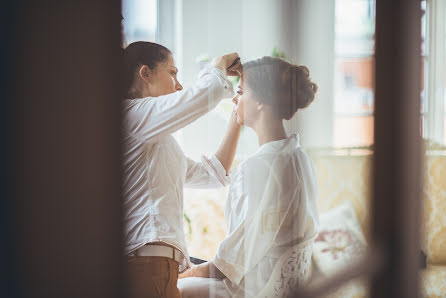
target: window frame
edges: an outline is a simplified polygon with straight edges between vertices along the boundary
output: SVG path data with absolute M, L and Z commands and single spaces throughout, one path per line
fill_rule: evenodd
M 446 14 L 446 1 L 430 0 L 426 0 L 426 30 L 425 53 L 422 53 L 422 58 L 425 62 L 425 94 L 427 109 L 421 111 L 421 115 L 424 119 L 423 124 L 424 128 L 423 137 L 431 141 L 444 144 L 446 142 L 445 138 L 444 123 L 446 115 L 445 105 L 446 57 L 446 24 L 445 20 Z

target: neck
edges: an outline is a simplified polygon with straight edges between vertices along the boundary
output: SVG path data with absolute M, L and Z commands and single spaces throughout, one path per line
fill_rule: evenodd
M 264 119 L 266 120 L 261 120 L 257 123 L 253 129 L 256 133 L 258 138 L 259 146 L 261 146 L 266 143 L 279 140 L 286 139 L 287 135 L 283 125 L 283 121 L 276 119 Z
M 142 98 L 150 96 L 150 95 L 145 85 L 139 82 L 135 82 L 131 87 L 128 93 L 128 97 L 129 99 L 133 99 Z
M 130 89 L 132 90 L 129 90 L 127 97 L 127 98 L 132 99 L 142 98 L 141 93 L 136 90 Z

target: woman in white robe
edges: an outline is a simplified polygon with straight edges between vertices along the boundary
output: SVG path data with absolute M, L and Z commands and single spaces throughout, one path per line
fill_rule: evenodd
M 220 244 L 215 258 L 208 262 L 194 266 L 181 275 L 178 285 L 183 297 L 253 297 L 261 291 L 267 282 L 279 257 L 290 247 L 314 235 L 317 231 L 318 213 L 316 204 L 317 186 L 315 170 L 309 157 L 299 145 L 298 135 L 287 136 L 283 124 L 283 119 L 289 120 L 299 109 L 307 107 L 313 100 L 318 87 L 310 80 L 308 69 L 304 66 L 297 66 L 280 59 L 269 57 L 264 57 L 244 64 L 242 79 L 235 98 L 237 118 L 238 122 L 253 129 L 258 137 L 259 149 L 236 168 L 230 175 L 231 184 L 225 210 L 225 217 L 228 229 L 228 236 Z

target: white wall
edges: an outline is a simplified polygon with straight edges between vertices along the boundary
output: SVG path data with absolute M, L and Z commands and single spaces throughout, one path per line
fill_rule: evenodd
M 183 81 L 187 85 L 195 81 L 196 76 L 198 72 L 198 65 L 196 62 L 197 57 L 204 54 L 209 55 L 211 58 L 228 52 L 241 51 L 241 39 L 240 30 L 242 22 L 241 19 L 241 10 L 237 9 L 240 1 L 236 0 L 219 1 L 199 0 L 183 0 L 183 18 L 182 22 L 183 38 Z
M 309 69 L 313 81 L 317 83 L 319 87 L 315 100 L 307 109 L 297 112 L 296 116 L 288 123 L 287 127 L 289 131 L 300 131 L 302 144 L 307 147 L 324 147 L 331 146 L 333 142 L 334 108 L 334 47 L 335 1 L 317 0 L 305 0 L 291 1 L 292 21 L 292 29 L 289 34 L 289 38 L 291 41 L 291 59 L 294 63 L 306 65 Z
M 194 82 L 195 76 L 197 71 L 195 60 L 200 54 L 206 54 L 212 57 L 225 53 L 237 51 L 245 61 L 271 54 L 274 45 L 281 47 L 284 39 L 283 28 L 283 16 L 282 5 L 290 0 L 283 1 L 271 0 L 228 0 L 224 1 L 208 0 L 182 0 L 183 12 L 182 16 L 183 46 L 183 53 L 184 80 L 185 84 Z
M 176 61 L 180 69 L 180 79 L 185 87 L 191 84 L 196 80 L 199 67 L 196 61 L 198 56 L 205 54 L 212 58 L 225 53 L 237 51 L 244 62 L 270 54 L 275 46 L 284 51 L 291 62 L 309 67 L 311 76 L 320 88 L 315 101 L 307 110 L 299 111 L 295 117 L 286 124 L 288 132 L 300 132 L 302 144 L 307 147 L 331 146 L 333 138 L 333 86 L 334 64 L 334 1 L 320 0 L 228 0 L 224 1 L 212 0 L 160 0 L 160 7 L 160 29 L 159 42 L 174 46 Z M 184 130 L 183 138 L 196 138 L 198 130 L 201 138 L 214 139 L 216 134 L 220 137 L 223 132 L 214 126 L 211 120 L 212 116 L 208 116 Z M 247 129 L 242 138 L 241 146 L 252 152 L 257 146 L 256 138 Z M 163 11 L 163 6 L 170 6 L 169 10 L 178 12 L 174 17 L 168 18 Z M 165 38 L 173 32 L 181 36 Z M 212 140 L 207 151 L 216 146 Z M 175 30 L 165 28 L 174 26 Z

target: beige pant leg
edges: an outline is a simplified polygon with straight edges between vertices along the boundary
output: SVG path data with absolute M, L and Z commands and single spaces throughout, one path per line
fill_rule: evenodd
M 153 257 L 129 256 L 127 260 L 127 292 L 125 297 L 132 298 L 181 298 L 181 295 L 177 287 L 178 273 L 178 262 L 166 257 Z

